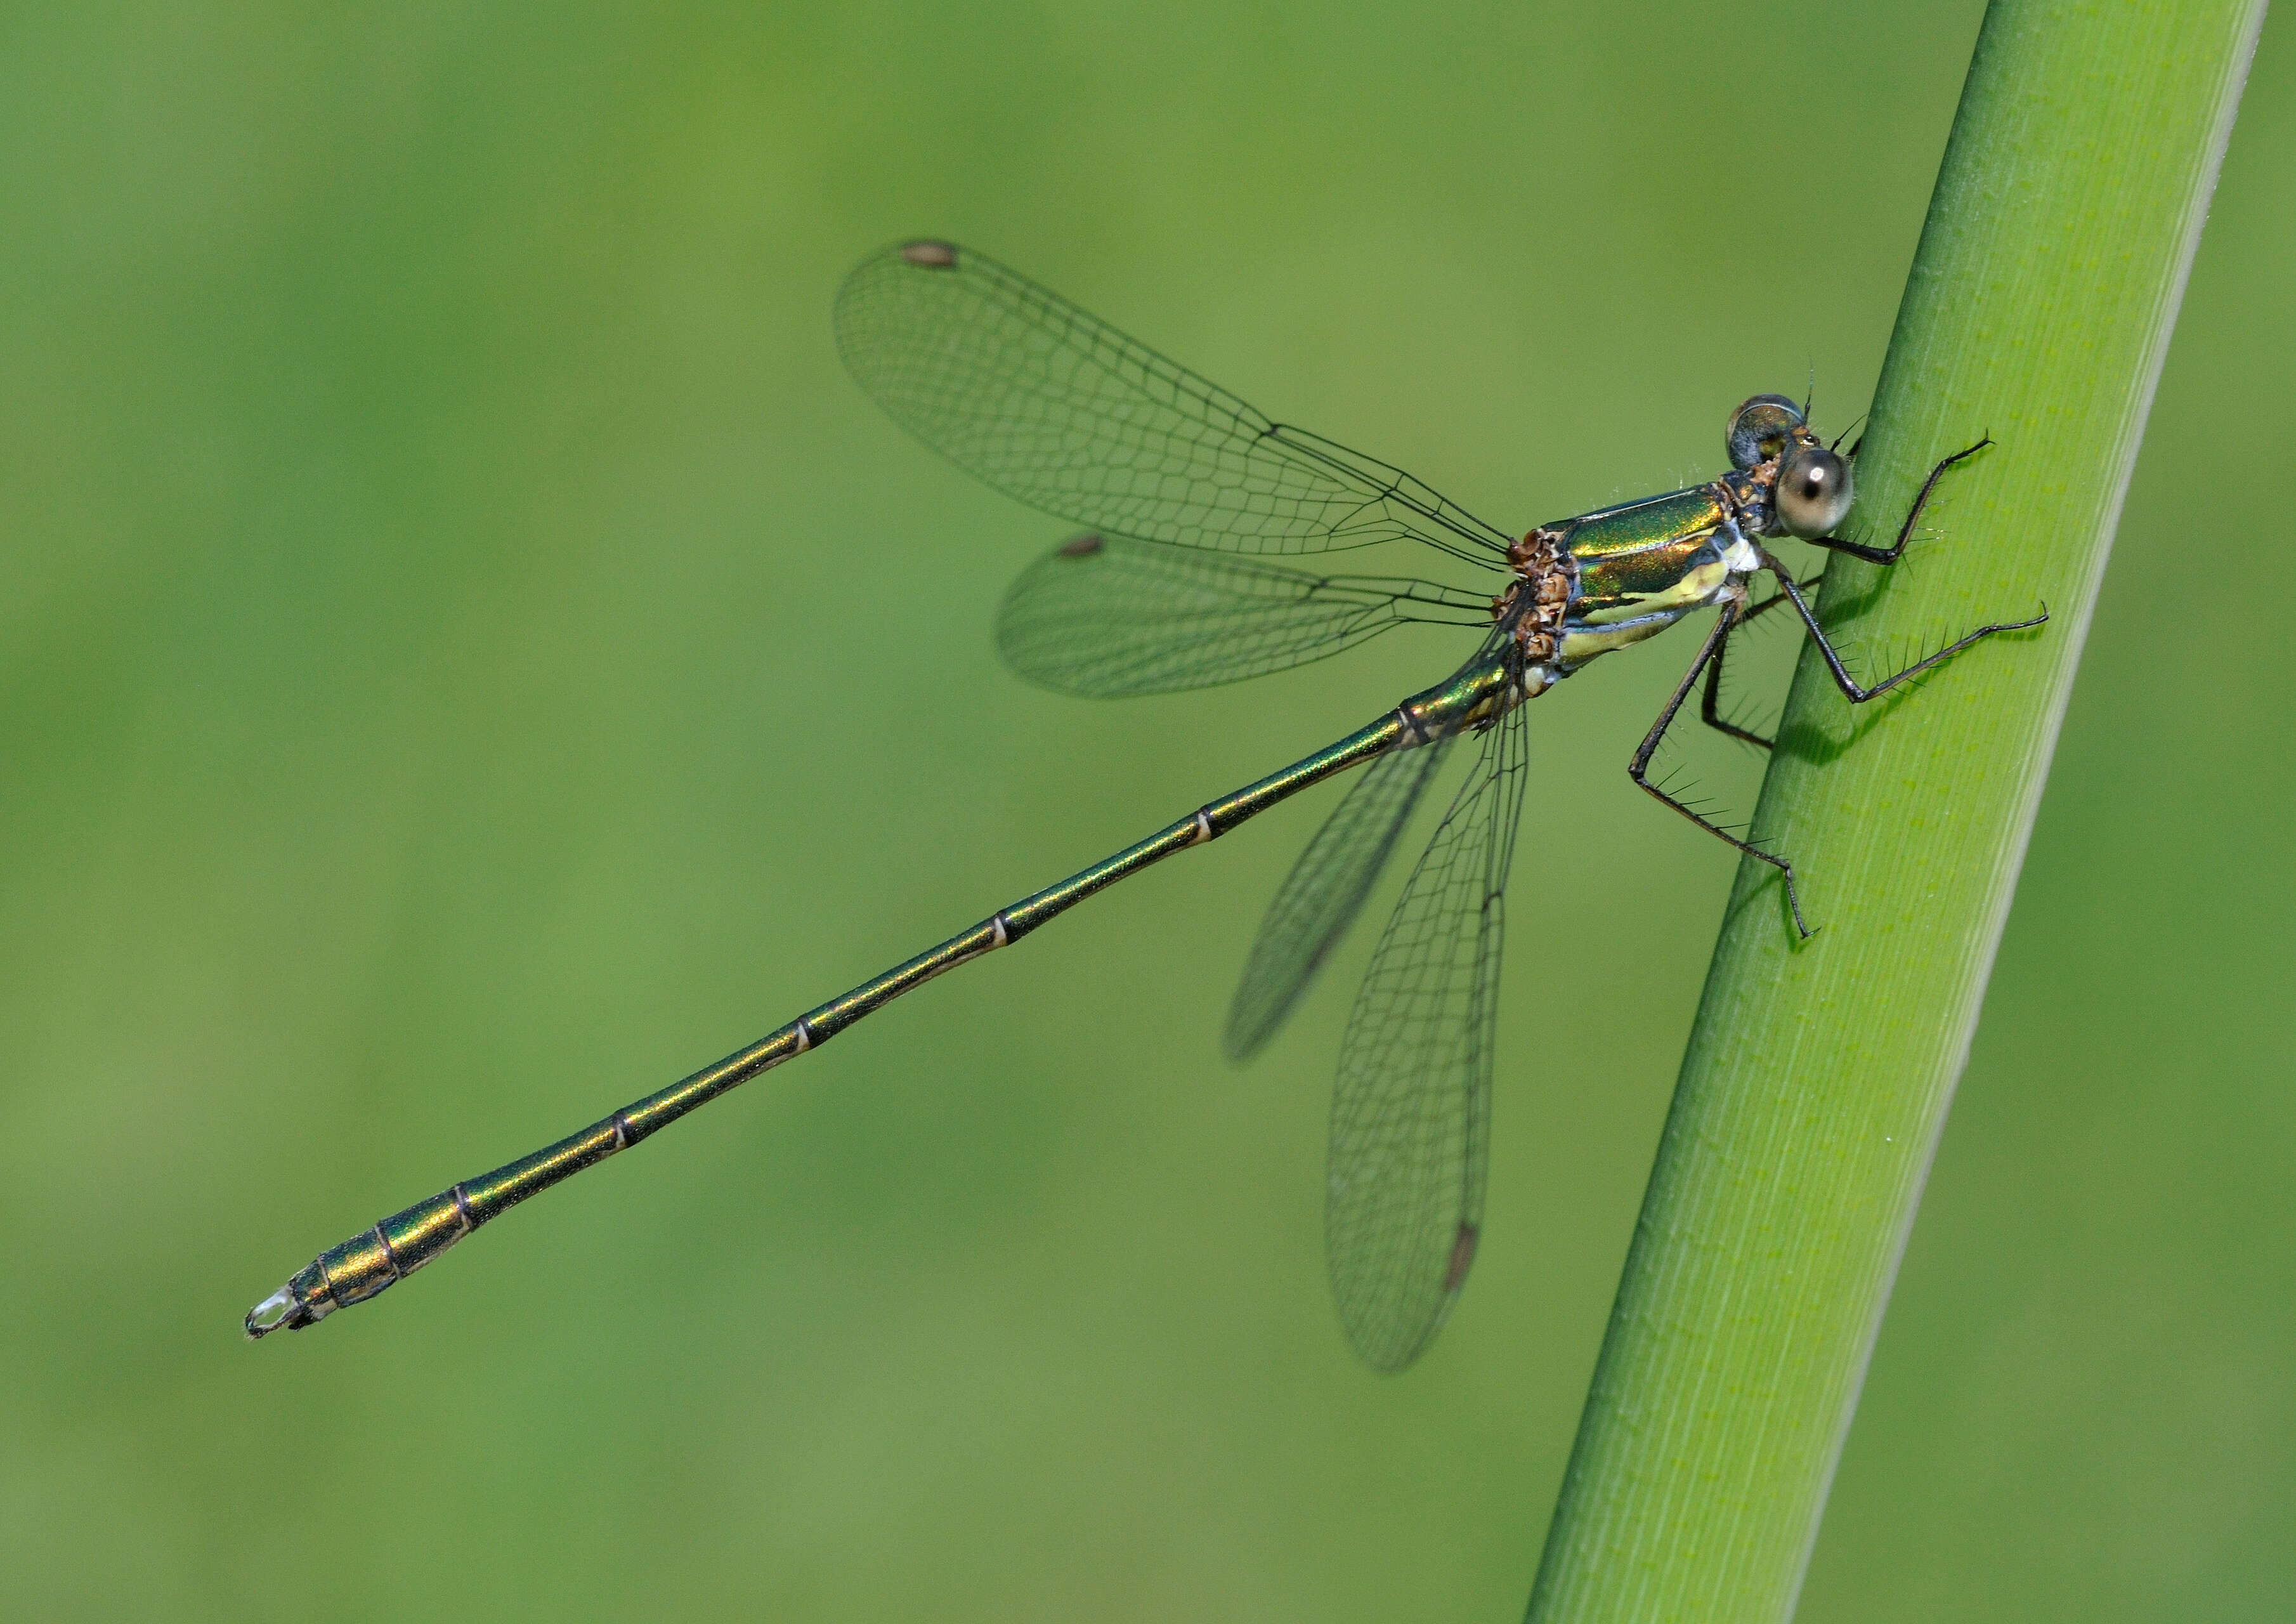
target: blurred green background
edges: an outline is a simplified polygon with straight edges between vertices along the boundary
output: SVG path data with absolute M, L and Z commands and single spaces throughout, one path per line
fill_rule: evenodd
M 1473 1286 L 1429 1357 L 1397 1380 L 1351 1365 L 1325 1300 L 1319 1251 L 1323 1111 L 1364 931 L 1270 1055 L 1241 1072 L 1218 1059 L 1216 1031 L 1259 914 L 1332 791 L 1121 890 L 512 1218 L 376 1306 L 250 1349 L 238 1316 L 322 1245 L 669 1080 L 988 911 L 1332 736 L 1451 666 L 1456 635 L 1402 633 L 1341 661 L 1234 690 L 1100 707 L 1029 691 L 996 667 L 987 628 L 1009 577 L 1064 529 L 972 484 L 895 431 L 840 372 L 827 309 L 842 272 L 885 240 L 927 231 L 980 244 L 1283 416 L 1381 454 L 1510 528 L 1711 473 L 1732 404 L 1816 378 L 1821 422 L 1845 423 L 1874 380 L 1982 7 L 972 5 L 173 4 L 0 16 L 0 1610 L 12 1619 L 570 1618 L 1513 1620 L 1522 1606 L 1728 882 L 1727 854 L 1633 791 L 1620 768 L 1689 647 L 1605 664 L 1543 707 L 1527 849 L 1567 950 L 1519 902 L 1505 999 L 1488 1226 Z M 2296 59 L 2268 34 L 2224 173 L 1988 1005 L 1813 1564 L 1806 1620 L 2251 1619 L 2296 1608 L 2296 1076 L 2285 558 L 2296 322 Z M 1684 769 L 1748 807 L 1759 763 L 1698 744 Z M 1774 716 L 1792 638 L 1775 636 L 1739 710 Z

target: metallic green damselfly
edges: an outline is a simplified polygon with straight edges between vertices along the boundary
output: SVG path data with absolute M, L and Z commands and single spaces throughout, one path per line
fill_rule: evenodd
M 1059 691 L 1093 696 L 1142 695 L 1220 684 L 1321 660 L 1403 623 L 1476 629 L 1475 650 L 1447 678 L 1295 764 L 1218 800 L 784 1025 L 745 1049 L 548 1147 L 404 1210 L 319 1257 L 245 1317 L 250 1336 L 304 1325 L 378 1293 L 507 1208 L 646 1136 L 734 1086 L 808 1050 L 922 982 L 1026 935 L 1090 895 L 1350 767 L 1365 767 L 1289 874 L 1267 912 L 1229 1013 L 1226 1050 L 1242 1059 L 1268 1041 L 1355 916 L 1453 744 L 1472 738 L 1474 761 L 1410 874 L 1365 976 L 1343 1038 L 1330 1133 L 1326 1230 L 1331 1277 L 1349 1344 L 1373 1367 L 1399 1370 L 1427 1346 L 1464 1284 L 1480 1231 L 1505 890 L 1527 775 L 1526 704 L 1601 655 L 1643 641 L 1706 606 L 1719 611 L 1711 630 L 1629 763 L 1633 782 L 1713 835 L 1777 870 L 1794 928 L 1807 934 L 1791 862 L 1728 832 L 1645 776 L 1653 751 L 1703 676 L 1702 720 L 1759 746 L 1769 742 L 1718 714 L 1719 678 L 1732 632 L 1782 602 L 1793 608 L 1849 701 L 1870 700 L 1986 636 L 2046 618 L 1985 626 L 1869 687 L 1852 679 L 1790 571 L 1763 544 L 1787 536 L 1884 565 L 1897 561 L 1939 479 L 1988 440 L 1939 462 L 1887 547 L 1836 536 L 1853 503 L 1851 460 L 1820 440 L 1790 398 L 1756 395 L 1732 413 L 1725 439 L 1732 469 L 1715 480 L 1511 534 L 1487 524 L 1398 470 L 1271 418 L 994 261 L 943 242 L 917 241 L 883 250 L 851 273 L 835 304 L 839 345 L 858 382 L 917 438 L 1004 493 L 1093 529 L 1062 544 L 1021 575 L 998 612 L 998 646 L 1018 674 Z M 1267 561 L 1386 544 L 1424 547 L 1488 575 L 1480 590 L 1392 577 L 1313 574 Z M 1778 591 L 1757 604 L 1747 584 L 1767 570 Z

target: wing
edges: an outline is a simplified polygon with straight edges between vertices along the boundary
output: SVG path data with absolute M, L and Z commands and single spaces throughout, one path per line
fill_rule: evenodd
M 1231 1059 L 1243 1060 L 1256 1053 L 1279 1028 L 1332 949 L 1356 917 L 1452 741 L 1446 737 L 1428 745 L 1382 755 L 1358 777 L 1295 864 L 1267 910 L 1233 1002 L 1225 1035 L 1225 1047 Z
M 1476 563 L 1503 568 L 1509 538 L 1398 470 L 1267 418 L 1254 408 L 985 256 L 943 242 L 916 242 L 889 248 L 860 264 L 840 289 L 834 313 L 840 349 L 857 381 L 903 426 L 968 472 L 1022 501 L 1069 520 L 1130 537 L 1242 554 L 1292 555 L 1411 537 Z
M 1410 579 L 1314 575 L 1250 559 L 1231 558 L 1158 543 L 1087 534 L 1065 541 L 1020 575 L 998 611 L 996 638 L 1004 659 L 1019 675 L 1056 691 L 1095 697 L 1131 696 L 1212 685 L 1294 667 L 1334 654 L 1395 626 L 1415 620 L 1487 627 L 1490 616 L 1486 596 Z
M 1373 1368 L 1391 1372 L 1407 1366 L 1438 1332 L 1464 1279 L 1479 1235 L 1488 1161 L 1488 1112 L 1505 883 L 1526 776 L 1527 731 L 1521 706 L 1483 735 L 1480 755 L 1418 863 L 1374 955 L 1343 1038 L 1331 1132 L 1326 1213 L 1327 1255 L 1335 1296 L 1350 1346 Z

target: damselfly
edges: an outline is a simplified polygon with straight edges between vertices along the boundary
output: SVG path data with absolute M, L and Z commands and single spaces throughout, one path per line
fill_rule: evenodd
M 773 1031 L 752 1046 L 550 1146 L 406 1210 L 319 1257 L 245 1317 L 250 1336 L 305 1325 L 381 1292 L 502 1211 L 830 1038 L 931 977 L 1021 938 L 1095 892 L 1349 768 L 1365 767 L 1279 888 L 1250 953 L 1224 1034 L 1231 1056 L 1250 1056 L 1275 1032 L 1355 916 L 1454 744 L 1470 739 L 1474 761 L 1410 874 L 1368 967 L 1343 1038 L 1330 1131 L 1326 1224 L 1329 1271 L 1349 1341 L 1366 1364 L 1388 1371 L 1407 1366 L 1439 1328 L 1469 1270 L 1481 1226 L 1504 894 L 1527 775 L 1525 704 L 1603 654 L 1646 640 L 1700 608 L 1718 609 L 1714 626 L 1630 760 L 1633 782 L 1710 833 L 1777 871 L 1794 926 L 1807 935 L 1791 861 L 1725 830 L 1645 775 L 1653 751 L 1703 677 L 1702 721 L 1763 746 L 1718 712 L 1719 677 L 1733 632 L 1780 603 L 1792 605 L 1849 701 L 1864 702 L 1986 636 L 2046 618 L 1984 626 L 1869 687 L 1852 679 L 1790 571 L 1763 544 L 1784 535 L 1884 565 L 1898 560 L 1938 479 L 1989 440 L 1938 462 L 1887 547 L 1836 536 L 1853 503 L 1851 460 L 1820 440 L 1790 398 L 1759 394 L 1735 408 L 1726 431 L 1731 470 L 1714 480 L 1511 534 L 1488 525 L 1396 468 L 1277 422 L 983 255 L 922 240 L 883 250 L 851 273 L 835 303 L 839 345 L 858 382 L 918 439 L 1004 493 L 1092 529 L 1061 545 L 1019 577 L 997 618 L 999 649 L 1020 675 L 1058 690 L 1093 696 L 1146 694 L 1224 683 L 1318 660 L 1408 621 L 1476 629 L 1474 652 L 1447 677 L 1318 751 L 1225 797 Z M 1315 574 L 1268 561 L 1386 544 L 1415 544 L 1488 574 L 1478 591 L 1402 578 Z M 1747 583 L 1766 570 L 1778 591 L 1756 604 Z

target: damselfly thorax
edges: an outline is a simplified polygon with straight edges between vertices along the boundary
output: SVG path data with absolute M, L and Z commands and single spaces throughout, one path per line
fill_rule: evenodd
M 1505 560 L 1515 578 L 1492 602 L 1492 615 L 1509 652 L 1510 684 L 1493 683 L 1508 705 L 1541 694 L 1599 656 L 1652 637 L 1693 611 L 1722 603 L 1745 604 L 1747 581 L 1766 567 L 1757 540 L 1804 532 L 1803 539 L 1824 536 L 1847 514 L 1854 496 L 1849 464 L 1808 428 L 1801 409 L 1784 396 L 1757 396 L 1734 411 L 1725 440 L 1740 467 L 1706 484 L 1643 498 L 1534 528 L 1507 548 Z M 1472 726 L 1487 726 L 1505 709 L 1487 705 L 1472 713 Z M 1789 496 L 1778 499 L 1782 474 Z
M 1758 541 L 1792 535 L 1808 541 L 1825 537 L 1847 514 L 1855 495 L 1849 463 L 1808 429 L 1800 407 L 1785 397 L 1764 395 L 1748 399 L 1733 414 L 1725 439 L 1737 468 L 1707 483 L 1601 509 L 1536 528 L 1509 549 L 1509 562 L 1521 578 L 1500 602 L 1502 619 L 1526 593 L 1546 601 L 1557 574 L 1566 581 L 1565 611 L 1554 657 L 1557 676 L 1570 675 L 1600 655 L 1651 638 L 1695 611 L 1727 601 L 1744 603 L 1746 580 L 1767 567 Z

